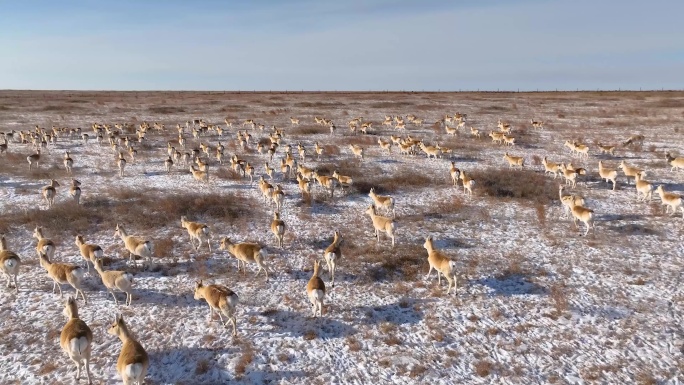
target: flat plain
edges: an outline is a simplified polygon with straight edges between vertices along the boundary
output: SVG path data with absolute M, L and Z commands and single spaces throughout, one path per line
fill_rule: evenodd
M 477 93 L 276 93 L 0 91 L 0 133 L 57 129 L 58 136 L 41 151 L 39 166 L 30 172 L 26 157 L 36 152 L 31 143 L 21 144 L 16 133 L 0 156 L 0 232 L 22 260 L 18 293 L 4 285 L 0 293 L 0 383 L 72 384 L 75 367 L 59 347 L 63 304 L 37 258 L 33 230 L 40 225 L 56 245 L 55 260 L 86 266 L 73 240 L 79 234 L 103 248 L 105 268 L 126 270 L 135 275 L 132 306 L 117 306 L 92 268 L 84 283 L 88 304 L 78 301 L 81 318 L 89 324 L 94 333 L 91 369 L 94 384 L 119 383 L 115 367 L 121 343 L 105 329 L 121 313 L 152 358 L 146 384 L 299 383 L 476 383 L 629 383 L 652 384 L 681 382 L 684 375 L 682 210 L 669 216 L 654 190 L 652 200 L 639 200 L 634 183 L 619 170 L 616 190 L 598 176 L 598 161 L 615 170 L 622 161 L 646 171 L 645 180 L 676 194 L 684 194 L 684 171 L 672 171 L 665 155 L 684 156 L 684 92 Z M 565 193 L 581 195 L 593 213 L 593 227 L 584 237 L 584 223 L 577 229 L 559 201 L 558 187 L 566 182 L 544 172 L 543 157 L 586 170 Z M 209 320 L 207 303 L 193 299 L 194 284 L 199 280 L 227 286 L 238 294 L 237 338 L 216 319 Z M 324 262 L 320 274 L 327 286 L 323 317 L 313 318 L 305 289 L 316 258 L 321 259 L 336 230 L 343 238 L 334 289 Z M 332 197 L 314 182 L 309 197 L 301 197 L 296 179 L 279 171 L 287 144 L 300 164 L 329 176 L 336 170 L 354 180 L 349 187 L 335 189 Z M 176 124 L 185 128 L 186 152 L 208 143 L 208 184 L 195 180 L 188 167 L 178 162 L 166 173 L 167 143 L 181 151 Z M 368 214 L 370 188 L 395 199 L 396 247 L 383 233 L 378 244 Z M 269 281 L 251 264 L 238 273 L 236 260 L 218 246 L 224 235 L 236 242 L 256 242 L 266 247 Z M 428 278 L 427 253 L 422 244 L 430 234 L 436 247 L 457 263 L 458 288 L 447 295 L 445 279 L 439 287 L 435 274 Z M 120 239 L 114 236 L 116 223 L 154 243 L 154 268 L 146 270 L 132 265 Z M 118 137 L 129 137 L 137 153 L 134 160 L 122 146 L 127 164 L 122 178 L 106 134 L 100 145 L 92 124 L 127 124 Z M 280 214 L 287 227 L 281 249 L 269 229 L 275 206 L 263 200 L 256 181 L 263 175 L 286 194 Z M 389 155 L 377 142 L 407 136 L 451 151 L 429 160 L 422 151 L 403 156 L 395 144 Z M 194 249 L 180 223 L 181 215 L 210 226 L 212 249 Z M 269 145 L 273 125 L 284 133 L 270 165 L 276 170 L 272 178 L 265 175 L 269 154 L 257 152 L 257 143 Z M 475 181 L 471 197 L 451 182 L 451 162 Z M 501 120 L 512 128 L 513 146 L 494 143 L 488 135 Z M 254 184 L 230 168 L 233 154 L 254 166 Z M 405 130 L 382 124 L 386 117 L 411 115 L 423 120 L 421 126 L 407 121 Z M 465 124 L 454 135 L 446 134 L 444 116 L 467 113 Z M 59 182 L 54 207 L 48 208 L 40 190 L 51 178 Z M 191 132 L 195 118 L 224 129 L 221 137 L 211 128 L 195 139 Z M 68 192 L 72 177 L 82 182 L 81 205 L 75 205 Z M 140 144 L 134 131 L 144 122 L 164 124 L 163 129 L 150 128 Z M 565 141 L 588 145 L 588 158 L 571 154 Z M 508 167 L 503 154 L 525 157 L 523 170 Z M 349 130 L 348 121 L 373 122 L 366 134 Z M 67 173 L 62 160 L 67 150 L 74 162 L 72 174 Z M 243 148 L 237 140 L 237 131 L 248 132 L 252 138 Z M 223 165 L 213 155 L 218 142 L 225 146 Z M 614 155 L 600 153 L 597 144 L 616 145 Z M 364 148 L 363 160 L 351 154 L 351 144 Z M 316 123 L 314 117 L 331 119 L 337 129 Z M 263 131 L 243 124 L 247 118 L 264 125 Z M 643 135 L 643 143 L 624 143 L 633 135 Z M 306 149 L 305 160 L 299 160 L 298 143 Z M 325 151 L 318 157 L 314 152 L 315 142 Z M 480 139 L 471 134 L 471 126 L 481 131 Z M 543 128 L 532 128 L 532 121 L 543 121 Z M 74 295 L 74 289 L 63 284 L 64 293 Z M 301 120 L 292 126 L 290 116 Z

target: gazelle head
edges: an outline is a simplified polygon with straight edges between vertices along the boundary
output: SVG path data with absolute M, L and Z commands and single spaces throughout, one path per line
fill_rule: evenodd
M 202 294 L 201 296 L 200 290 L 203 286 L 204 288 L 203 281 L 201 280 L 199 281 L 197 281 L 195 285 L 194 295 L 194 299 L 197 300 L 203 299 L 202 298 Z

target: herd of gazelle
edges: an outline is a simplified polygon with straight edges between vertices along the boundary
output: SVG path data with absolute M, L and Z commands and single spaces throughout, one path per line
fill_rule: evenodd
M 82 288 L 85 273 L 80 266 L 54 261 L 55 243 L 43 236 L 42 228 L 36 227 L 34 237 L 38 239 L 37 252 L 41 265 L 53 281 L 53 294 L 57 287 L 62 297 L 61 284 L 70 284 L 76 291 L 76 298 L 68 297 L 64 313 L 70 318 L 62 333 L 60 344 L 77 366 L 77 379 L 84 364 L 90 382 L 89 362 L 92 332 L 78 316 L 76 299 L 80 293 L 85 305 L 86 297 Z M 301 165 L 291 156 L 291 145 L 281 146 L 282 131 L 274 128 L 269 137 L 271 145 L 266 154 L 272 159 L 278 148 L 284 148 L 285 156 L 281 161 L 280 169 L 283 176 L 295 174 L 302 195 L 310 194 L 310 184 L 313 179 L 332 196 L 336 186 L 347 187 L 353 184 L 352 178 L 341 174 L 336 170 L 329 176 L 322 175 L 316 170 Z M 120 315 L 107 331 L 119 337 L 123 344 L 116 368 L 126 383 L 143 381 L 150 361 L 140 343 L 133 338 Z M 77 234 L 76 243 L 90 273 L 90 263 L 118 306 L 115 290 L 126 294 L 125 304 L 130 307 L 133 295 L 133 276 L 125 271 L 103 270 L 102 248 L 85 242 L 83 236 Z M 232 325 L 233 335 L 237 334 L 236 308 L 238 303 L 238 295 L 222 285 L 206 285 L 200 280 L 195 286 L 194 299 L 204 299 L 210 307 L 210 317 L 216 309 L 222 322 L 225 314 L 225 326 Z M 395 246 L 396 217 L 394 197 L 377 195 L 372 187 L 369 193 L 372 203 L 364 212 L 370 216 L 377 241 L 384 232 Z M 167 173 L 177 164 L 185 164 L 197 181 L 208 182 L 207 162 L 199 154 L 210 155 L 214 149 L 201 141 L 198 149 L 182 153 L 168 142 L 168 156 L 164 162 Z M 233 243 L 227 236 L 220 240 L 220 249 L 226 251 L 237 260 L 238 271 L 248 263 L 257 265 L 257 277 L 263 269 L 268 281 L 265 247 L 255 243 Z M 434 247 L 433 238 L 429 235 L 423 245 L 428 254 L 429 277 L 433 269 L 437 270 L 439 286 L 442 274 L 448 282 L 447 293 L 453 288 L 457 288 L 456 263 Z M 390 156 L 393 145 L 399 146 L 401 153 L 415 155 L 419 148 L 429 158 L 436 159 L 451 150 L 437 145 L 428 145 L 409 136 L 405 138 L 392 136 L 388 142 L 378 138 L 379 148 Z M 261 176 L 259 185 L 264 197 L 277 206 L 270 226 L 278 247 L 283 248 L 284 235 L 287 227 L 279 212 L 283 207 L 284 193 L 279 184 L 271 185 Z M 130 235 L 118 223 L 114 234 L 120 237 L 132 261 L 142 259 L 151 265 L 154 251 L 150 239 Z M 559 198 L 567 215 L 571 215 L 576 226 L 579 220 L 586 225 L 586 236 L 593 223 L 593 210 L 584 207 L 585 201 L 580 195 L 564 195 L 565 186 L 559 185 Z M 313 316 L 323 315 L 323 301 L 327 290 L 319 274 L 320 260 L 315 260 L 313 274 L 306 287 L 307 295 L 311 302 Z M 17 277 L 21 261 L 18 255 L 8 250 L 4 235 L 0 241 L 0 261 L 9 288 L 13 282 L 18 293 Z M 197 252 L 205 242 L 211 253 L 211 235 L 207 224 L 189 221 L 183 216 L 180 224 L 189 234 L 191 245 Z M 634 177 L 638 200 L 651 200 L 654 184 L 643 179 L 646 175 L 645 171 L 626 165 L 623 160 L 619 167 L 629 179 Z M 333 288 L 335 284 L 335 272 L 342 255 L 341 250 L 342 236 L 335 230 L 332 242 L 323 253 Z M 543 158 L 544 172 L 563 176 L 575 188 L 577 175 L 585 175 L 586 169 L 573 167 L 570 163 L 555 163 Z M 116 165 L 122 178 L 127 162 L 125 154 L 134 162 L 137 152 L 126 137 L 121 143 L 110 143 L 116 154 Z M 472 195 L 475 181 L 451 161 L 450 176 L 455 187 L 460 179 L 465 193 Z M 681 196 L 667 192 L 660 184 L 655 190 L 669 211 L 675 214 L 678 208 L 684 213 Z M 489 134 L 493 141 L 512 146 L 516 144 L 511 125 L 498 121 L 498 131 Z M 447 135 L 455 135 L 465 127 L 466 115 L 459 114 L 442 119 Z M 405 118 L 386 116 L 383 124 L 404 130 L 407 121 L 419 127 L 424 121 L 411 115 Z M 232 168 L 252 181 L 254 167 L 236 156 L 230 158 Z M 59 184 L 55 179 L 41 189 L 48 208 L 53 207 Z M 610 168 L 599 161 L 599 176 L 616 189 L 618 171 Z M 583 160 L 589 157 L 589 147 L 575 141 L 566 141 L 564 145 Z M 202 120 L 193 123 L 193 137 L 200 139 L 203 131 L 215 129 L 220 138 L 224 131 L 217 126 L 206 125 Z M 525 167 L 525 157 L 510 155 L 506 152 L 503 157 L 510 167 Z M 27 159 L 30 170 L 40 166 L 42 144 Z M 372 124 L 357 117 L 348 124 L 366 134 Z M 668 153 L 666 159 L 672 170 L 684 169 L 684 158 L 674 158 Z M 69 193 L 78 205 L 81 195 L 80 182 L 74 178 Z M 62 161 L 68 174 L 73 174 L 74 159 L 67 150 Z M 364 147 L 350 143 L 350 153 L 360 160 L 364 160 Z M 238 141 L 243 149 L 252 141 L 251 134 L 238 131 Z M 599 153 L 613 155 L 616 147 L 598 143 Z M 182 126 L 178 125 L 179 132 L 178 149 L 185 150 L 186 144 Z M 224 146 L 219 142 L 215 148 L 217 161 L 222 165 Z M 264 171 L 271 181 L 275 178 L 275 170 L 266 161 Z M 335 128 L 331 120 L 316 117 L 316 123 L 329 126 L 332 134 Z M 643 143 L 643 136 L 637 135 L 627 140 L 624 145 Z M 306 160 L 307 150 L 298 142 L 299 162 Z M 264 125 L 247 120 L 242 123 L 254 129 L 264 130 Z M 312 152 L 319 158 L 325 152 L 317 141 Z M 141 125 L 137 133 L 140 143 L 148 126 Z M 480 139 L 480 130 L 470 126 L 471 135 Z M 543 128 L 543 122 L 531 120 L 534 128 Z M 0 149 L 6 153 L 8 141 L 5 136 Z M 300 119 L 290 118 L 291 126 L 299 125 Z M 227 128 L 232 128 L 232 122 L 226 121 Z M 163 129 L 163 125 L 154 124 L 156 129 Z M 81 137 L 87 145 L 88 135 Z M 125 144 L 126 152 L 118 149 Z

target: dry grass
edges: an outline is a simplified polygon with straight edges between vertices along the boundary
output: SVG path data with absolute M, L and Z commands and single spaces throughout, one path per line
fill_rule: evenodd
M 42 225 L 49 234 L 59 234 L 68 233 L 72 235 L 97 231 L 110 231 L 119 223 L 125 224 L 134 229 L 151 229 L 164 227 L 179 220 L 180 216 L 185 215 L 200 219 L 219 221 L 234 221 L 249 214 L 257 206 L 248 199 L 238 198 L 232 194 L 205 194 L 191 193 L 183 195 L 165 195 L 161 192 L 148 191 L 145 195 L 133 190 L 119 190 L 112 192 L 112 199 L 100 197 L 88 200 L 79 205 L 68 202 L 57 203 L 49 210 L 37 209 L 7 213 L 0 218 L 0 232 L 7 232 L 12 226 Z M 67 228 L 64 223 L 70 223 Z
M 557 185 L 554 185 L 551 179 L 547 178 L 542 174 L 529 170 L 520 170 L 496 169 L 485 171 L 473 171 L 471 177 L 477 181 L 475 190 L 480 194 L 500 198 L 509 198 L 529 201 L 544 204 L 548 204 L 558 197 Z

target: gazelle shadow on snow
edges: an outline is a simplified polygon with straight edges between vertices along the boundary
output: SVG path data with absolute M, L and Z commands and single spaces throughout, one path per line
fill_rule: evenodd
M 530 281 L 525 275 L 519 274 L 511 274 L 502 276 L 482 278 L 468 282 L 468 285 L 479 284 L 492 289 L 491 296 L 503 296 L 526 295 L 544 295 L 548 294 L 548 289 Z
M 286 310 L 276 310 L 259 313 L 263 316 L 267 318 L 269 323 L 274 327 L 273 333 L 286 333 L 293 337 L 303 337 L 309 335 L 313 332 L 320 338 L 343 338 L 354 334 L 358 331 L 348 324 L 329 317 L 330 307 L 324 303 L 324 313 L 322 317 L 312 318 L 310 310 L 307 306 L 306 311 L 297 312 Z
M 418 323 L 424 318 L 424 314 L 420 306 L 415 306 L 432 301 L 428 300 L 411 298 L 403 298 L 397 302 L 384 305 L 370 306 L 365 306 L 357 307 L 356 310 L 360 312 L 365 316 L 361 319 L 361 323 L 366 325 L 377 324 L 384 322 L 388 322 L 397 325 L 413 325 Z
M 233 383 L 235 374 L 227 371 L 225 367 L 216 362 L 216 357 L 226 355 L 236 356 L 240 354 L 240 346 L 216 348 L 188 347 L 181 346 L 159 351 L 148 351 L 150 359 L 150 368 L 145 383 L 177 383 L 181 382 L 194 383 Z

